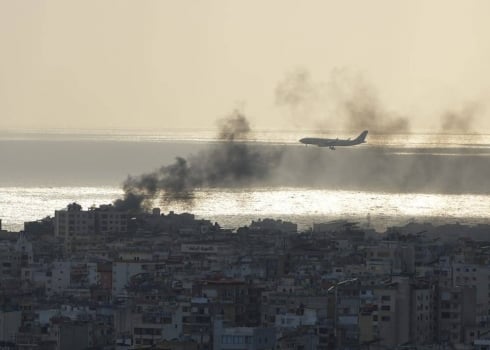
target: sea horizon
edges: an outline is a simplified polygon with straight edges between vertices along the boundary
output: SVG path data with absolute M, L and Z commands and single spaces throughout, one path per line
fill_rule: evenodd
M 263 150 L 280 150 L 284 152 L 282 164 L 275 172 L 273 180 L 233 189 L 219 188 L 196 189 L 199 199 L 194 207 L 177 204 L 168 210 L 193 212 L 200 217 L 224 221 L 225 226 L 247 224 L 249 220 L 270 217 L 299 222 L 301 227 L 311 226 L 313 220 L 324 220 L 348 218 L 363 220 L 369 215 L 376 226 L 383 227 L 415 218 L 440 220 L 445 214 L 448 221 L 483 222 L 490 209 L 490 187 L 484 175 L 490 167 L 490 135 L 463 134 L 437 138 L 435 134 L 394 135 L 368 135 L 368 144 L 332 151 L 328 149 L 301 145 L 294 137 L 307 136 L 302 132 L 286 133 L 272 132 L 247 143 L 251 146 Z M 108 204 L 123 195 L 122 184 L 128 176 L 138 176 L 173 163 L 176 157 L 191 158 L 216 144 L 216 135 L 211 131 L 203 137 L 186 138 L 185 134 L 151 135 L 117 135 L 113 136 L 86 134 L 76 137 L 49 138 L 46 134 L 27 135 L 25 139 L 8 137 L 0 132 L 0 164 L 4 164 L 0 173 L 0 217 L 5 228 L 19 230 L 24 221 L 41 219 L 73 201 L 80 201 L 84 206 Z M 402 211 L 408 199 L 425 209 L 418 211 Z M 220 208 L 219 201 L 237 203 L 235 213 Z M 294 203 L 295 207 L 282 210 L 276 206 L 277 202 Z M 355 201 L 361 204 L 356 210 L 360 215 L 353 215 L 349 209 Z M 446 169 L 445 181 L 438 181 L 441 169 Z M 480 204 L 477 210 L 461 210 L 473 206 L 476 200 Z M 210 203 L 205 196 L 216 196 L 216 203 Z M 339 197 L 341 205 L 335 207 L 335 196 Z M 379 203 L 371 207 L 372 198 L 376 198 Z M 240 191 L 247 192 L 248 196 L 238 195 Z M 324 200 L 336 209 L 326 207 Z M 434 211 L 427 207 L 437 205 Z M 231 220 L 234 215 L 242 219 Z
M 376 226 L 381 227 L 415 218 L 437 219 L 446 215 L 448 221 L 484 222 L 486 214 L 490 211 L 490 187 L 484 175 L 490 164 L 490 135 L 454 135 L 442 140 L 430 142 L 421 135 L 412 135 L 411 139 L 391 135 L 392 141 L 383 145 L 383 136 L 369 135 L 367 144 L 333 151 L 322 148 L 301 145 L 289 134 L 273 133 L 275 140 L 286 139 L 285 143 L 267 141 L 267 134 L 262 134 L 263 141 L 250 141 L 249 145 L 267 150 L 276 149 L 284 150 L 283 165 L 274 170 L 274 180 L 231 189 L 223 187 L 196 189 L 199 199 L 193 207 L 178 204 L 164 209 L 193 212 L 200 217 L 225 221 L 225 226 L 247 224 L 249 220 L 270 217 L 299 222 L 301 227 L 311 226 L 314 220 L 346 219 L 363 220 L 369 215 Z M 36 136 L 30 139 L 8 139 L 0 135 L 0 161 L 3 166 L 0 175 L 0 214 L 4 228 L 20 230 L 24 221 L 36 220 L 48 215 L 74 201 L 81 202 L 84 206 L 108 204 L 123 196 L 122 184 L 128 176 L 138 176 L 173 163 L 176 157 L 191 158 L 215 145 L 215 139 L 186 139 L 180 134 L 156 138 L 152 136 L 137 138 L 118 135 L 115 139 L 101 135 L 85 135 L 77 139 L 50 139 Z M 222 201 L 236 203 L 235 213 L 224 209 L 218 204 Z M 444 181 L 438 181 L 439 168 L 451 170 Z M 284 202 L 286 209 L 277 208 L 276 202 Z M 404 210 L 407 200 L 411 203 L 410 210 Z M 241 196 L 239 190 L 255 195 Z M 480 203 L 476 211 L 474 205 L 476 197 Z M 374 197 L 379 203 L 375 206 L 371 206 Z M 418 211 L 412 209 L 418 205 L 424 208 Z M 402 170 L 394 172 L 393 164 Z M 231 219 L 233 215 L 242 217 L 238 220 Z M 336 196 L 340 205 L 334 205 Z M 350 207 L 356 207 L 357 216 Z M 217 198 L 214 203 L 207 198 Z M 360 206 L 351 204 L 359 202 Z

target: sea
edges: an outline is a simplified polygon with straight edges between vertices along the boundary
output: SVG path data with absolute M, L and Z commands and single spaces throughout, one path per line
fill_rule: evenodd
M 273 218 L 297 222 L 300 229 L 307 229 L 316 223 L 338 220 L 349 220 L 381 231 L 391 226 L 417 222 L 478 224 L 490 222 L 490 134 L 450 134 L 428 133 L 394 134 L 369 134 L 366 144 L 332 150 L 299 144 L 298 139 L 304 137 L 356 137 L 343 132 L 329 131 L 325 132 L 289 130 L 273 131 L 261 130 L 240 141 L 256 152 L 281 152 L 281 163 L 271 163 L 271 174 L 266 180 L 237 186 L 217 186 L 195 189 L 192 201 L 172 201 L 155 199 L 153 206 L 160 207 L 163 212 L 191 212 L 198 217 L 218 222 L 222 227 L 233 228 L 250 224 L 254 219 Z M 4 229 L 15 231 L 22 230 L 24 222 L 42 219 L 76 201 L 85 208 L 95 205 L 108 204 L 123 196 L 122 184 L 128 176 L 137 176 L 173 163 L 176 157 L 195 159 L 205 152 L 220 146 L 213 130 L 199 130 L 195 129 L 152 132 L 99 131 L 32 130 L 0 131 L 0 217 Z

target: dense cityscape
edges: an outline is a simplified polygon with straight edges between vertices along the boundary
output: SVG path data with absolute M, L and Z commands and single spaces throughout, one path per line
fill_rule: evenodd
M 266 0 L 143 1 L 125 0 L 0 0 L 0 350 L 490 350 L 490 0 Z
M 26 222 L 22 232 L 0 231 L 1 282 L 0 344 L 2 349 L 293 349 L 486 349 L 490 344 L 490 243 L 487 225 L 468 226 L 456 224 L 440 226 L 413 222 L 401 227 L 390 227 L 384 232 L 377 232 L 368 226 L 342 220 L 316 224 L 301 233 L 294 222 L 262 218 L 236 230 L 222 229 L 219 224 L 184 213 L 161 213 L 159 208 L 135 215 L 108 205 L 84 209 L 75 202 L 51 216 L 35 222 Z

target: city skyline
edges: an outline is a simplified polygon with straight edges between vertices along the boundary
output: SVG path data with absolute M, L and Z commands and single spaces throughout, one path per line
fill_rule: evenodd
M 426 0 L 330 0 L 210 1 L 48 0 L 23 1 L 0 0 L 0 345 L 3 350 L 290 350 L 435 349 L 486 350 L 490 348 L 490 133 L 490 70 L 489 1 Z

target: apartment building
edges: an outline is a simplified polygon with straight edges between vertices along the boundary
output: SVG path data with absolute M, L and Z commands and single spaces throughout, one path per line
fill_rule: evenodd
M 55 229 L 55 236 L 67 239 L 70 239 L 82 236 L 88 236 L 96 234 L 124 233 L 127 232 L 128 220 L 128 216 L 127 212 L 117 211 L 112 205 L 105 205 L 88 210 L 82 210 L 81 206 L 75 203 L 71 203 L 66 209 L 55 211 L 54 225 Z

